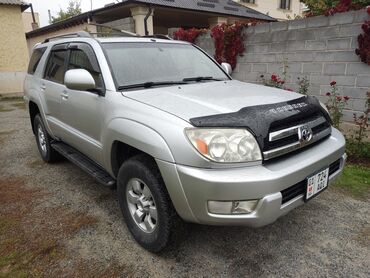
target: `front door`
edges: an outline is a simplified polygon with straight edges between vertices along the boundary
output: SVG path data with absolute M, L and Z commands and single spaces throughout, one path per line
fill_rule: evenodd
M 66 88 L 61 99 L 61 120 L 66 128 L 62 140 L 76 148 L 95 161 L 101 162 L 102 157 L 101 132 L 103 127 L 106 98 L 98 93 L 104 91 L 104 86 L 101 72 L 96 57 L 92 48 L 87 43 L 71 43 L 69 46 L 69 57 L 67 65 L 67 70 L 72 69 L 84 69 L 90 72 L 94 79 L 96 86 L 96 90 L 92 91 L 85 91 L 71 90 Z

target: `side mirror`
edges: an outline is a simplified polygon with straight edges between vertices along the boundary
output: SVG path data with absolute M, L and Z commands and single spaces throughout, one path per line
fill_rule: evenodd
M 72 70 L 68 70 L 65 74 L 64 82 L 67 88 L 74 90 L 78 90 L 83 91 L 92 90 L 96 89 L 96 86 L 94 78 L 92 76 L 87 70 L 83 69 L 70 69 Z
M 232 68 L 230 64 L 228 63 L 222 63 L 221 66 L 228 75 L 231 75 L 232 73 Z

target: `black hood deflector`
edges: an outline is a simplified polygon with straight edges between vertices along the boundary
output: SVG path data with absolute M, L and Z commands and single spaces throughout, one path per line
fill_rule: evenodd
M 270 131 L 274 131 L 280 129 L 293 126 L 315 116 L 324 116 L 330 124 L 330 117 L 327 113 L 321 106 L 318 100 L 314 97 L 308 96 L 304 96 L 304 97 L 285 102 L 266 105 L 247 107 L 243 108 L 237 112 L 232 113 L 220 114 L 194 118 L 190 119 L 190 122 L 196 127 L 244 127 L 254 134 L 262 150 L 263 150 Z

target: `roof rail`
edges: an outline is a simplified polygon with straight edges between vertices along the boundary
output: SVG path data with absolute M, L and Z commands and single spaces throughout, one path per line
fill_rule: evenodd
M 91 38 L 91 36 L 88 32 L 84 31 L 78 31 L 80 32 L 64 34 L 47 38 L 44 41 L 44 43 L 50 42 L 51 40 L 63 38 L 74 38 L 78 37 Z
M 94 39 L 98 37 L 132 37 L 153 38 L 168 40 L 172 40 L 172 38 L 167 35 L 159 34 L 150 35 L 144 36 L 140 36 L 134 33 L 122 30 L 120 30 L 112 28 L 113 32 L 101 32 L 91 33 L 84 31 L 79 31 L 75 33 L 69 33 L 51 37 L 45 39 L 43 43 L 46 43 L 51 41 L 52 40 L 67 38 L 94 38 Z M 103 26 L 106 27 L 108 26 Z
M 172 38 L 167 35 L 159 34 L 152 34 L 154 35 L 149 35 L 143 36 L 141 37 L 148 38 L 155 38 L 159 39 L 172 40 Z

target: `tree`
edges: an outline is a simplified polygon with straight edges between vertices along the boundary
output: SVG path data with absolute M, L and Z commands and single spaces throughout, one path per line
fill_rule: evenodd
M 370 5 L 370 0 L 354 0 L 350 1 L 336 0 L 300 0 L 309 7 L 311 14 L 314 15 L 321 15 L 325 13 L 328 9 L 336 7 L 340 2 L 352 2 L 353 6 L 364 7 Z
M 306 4 L 310 11 L 313 15 L 320 15 L 324 14 L 325 11 L 330 8 L 336 6 L 336 4 L 340 1 L 336 0 L 302 0 L 303 3 Z
M 59 12 L 58 12 L 56 17 L 52 16 L 51 20 L 50 21 L 51 24 L 54 23 L 64 20 L 77 15 L 81 14 L 81 2 L 77 0 L 70 0 L 67 8 L 65 12 L 61 7 L 60 10 Z

